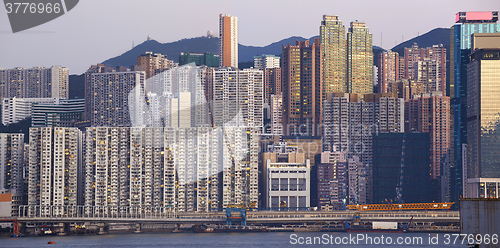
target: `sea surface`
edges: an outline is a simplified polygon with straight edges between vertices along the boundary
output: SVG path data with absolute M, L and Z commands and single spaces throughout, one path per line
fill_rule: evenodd
M 143 247 L 147 248 L 158 247 L 194 247 L 213 248 L 236 247 L 240 248 L 253 247 L 270 247 L 274 248 L 287 247 L 363 247 L 367 248 L 372 247 L 439 247 L 443 248 L 452 247 L 467 247 L 466 244 L 459 244 L 463 241 L 459 239 L 454 240 L 453 234 L 403 233 L 364 233 L 366 234 L 327 232 L 323 233 L 315 232 L 273 232 L 271 233 L 158 233 L 93 235 L 51 236 L 11 238 L 5 237 L 0 238 L 0 247 L 24 247 L 28 248 L 41 247 Z M 372 238 L 371 243 L 367 243 L 366 238 Z M 48 244 L 48 241 L 55 241 L 55 244 Z M 391 240 L 393 244 L 386 244 Z M 398 240 L 404 243 L 397 244 Z M 420 244 L 414 244 L 420 240 Z

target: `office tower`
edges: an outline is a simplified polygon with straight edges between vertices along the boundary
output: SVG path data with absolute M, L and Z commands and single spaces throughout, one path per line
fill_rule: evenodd
M 254 56 L 254 68 L 258 69 L 273 68 L 279 68 L 280 66 L 280 57 L 273 55 L 264 55 L 264 54 L 261 56 Z
M 238 68 L 238 22 L 238 18 L 228 14 L 224 15 L 220 14 L 219 17 L 219 33 L 220 37 L 219 48 L 220 59 L 219 66 L 222 67 L 226 66 L 229 67 Z
M 180 52 L 179 57 L 179 66 L 185 65 L 191 63 L 195 63 L 197 67 L 198 66 L 204 65 L 208 67 L 219 67 L 220 56 L 218 54 L 214 54 L 210 52 L 201 53 L 187 52 Z
M 400 199 L 403 203 L 418 203 L 437 202 L 437 185 L 436 180 L 432 180 L 429 170 L 430 156 L 431 158 L 429 133 L 381 133 L 373 135 L 373 204 L 398 203 Z
M 56 98 L 19 98 L 16 97 L 12 98 L 4 98 L 2 101 L 2 124 L 6 126 L 12 124 L 17 123 L 20 121 L 31 117 L 32 111 L 32 107 L 33 103 L 52 103 L 59 100 Z
M 352 205 L 361 204 L 368 204 L 368 194 L 367 190 L 368 186 L 368 172 L 365 163 L 361 162 L 358 156 L 352 156 L 354 157 L 347 159 L 348 188 L 348 204 Z
M 145 72 L 141 71 L 121 70 L 120 71 L 93 73 L 88 71 L 89 77 L 89 87 L 90 99 L 86 99 L 86 107 L 90 114 L 90 121 L 92 126 L 131 126 L 131 115 L 140 116 L 136 111 L 141 111 L 137 108 L 134 108 L 136 102 L 144 101 L 144 92 Z M 90 68 L 91 71 L 102 67 Z M 101 69 L 105 71 L 106 69 Z
M 29 165 L 28 200 L 28 205 L 35 206 L 71 206 L 82 205 L 78 200 L 78 195 L 83 195 L 83 189 L 78 187 L 78 177 L 82 167 L 82 133 L 78 128 L 48 127 L 30 128 Z M 62 208 L 58 209 L 56 208 L 52 214 L 70 214 Z M 42 208 L 37 210 L 40 211 L 42 215 L 49 214 L 48 209 Z M 35 211 L 35 208 L 31 208 L 30 211 Z
M 437 91 L 446 92 L 446 49 L 442 44 L 438 45 L 434 45 L 431 47 L 423 48 L 419 48 L 416 43 L 410 48 L 405 48 L 404 61 L 405 71 L 404 79 L 415 80 L 424 84 L 426 93 L 431 93 Z
M 389 50 L 388 52 L 383 52 L 379 54 L 378 63 L 378 93 L 393 93 L 395 92 L 390 92 L 389 87 L 391 84 L 397 82 L 399 79 L 399 55 L 397 52 L 393 52 Z
M 150 78 L 150 77 L 155 75 L 158 71 L 156 70 L 163 69 L 168 69 L 173 67 L 176 66 L 174 62 L 172 60 L 168 60 L 166 55 L 158 54 L 159 53 L 154 54 L 151 52 L 146 52 L 145 54 L 141 54 L 141 55 L 137 57 L 137 66 L 140 66 L 141 70 L 145 71 L 146 73 L 146 79 Z
M 500 33 L 495 36 L 490 35 L 478 34 L 473 35 L 474 39 L 497 39 L 489 47 L 497 47 L 492 49 L 486 46 L 480 47 L 475 49 L 470 56 L 471 61 L 467 67 L 467 152 L 467 163 L 466 165 L 468 178 L 500 178 L 500 101 L 498 94 L 500 91 L 500 76 L 498 73 L 500 70 Z
M 451 144 L 450 141 L 450 135 L 451 131 L 450 126 L 450 97 L 442 96 L 442 92 L 436 92 L 433 94 L 423 94 L 419 97 L 416 97 L 405 102 L 405 133 L 416 132 L 421 132 L 430 133 L 431 163 L 430 173 L 432 179 L 439 179 L 441 175 L 441 165 L 448 153 Z
M 84 121 L 85 105 L 85 99 L 56 99 L 53 103 L 36 103 L 32 104 L 31 109 L 31 127 L 74 127 L 75 123 L 79 122 Z
M 455 25 L 451 27 L 450 38 L 451 38 L 450 47 L 450 61 L 453 66 L 450 65 L 454 70 L 450 77 L 449 95 L 453 100 L 453 125 L 454 129 L 453 138 L 454 150 L 453 148 L 454 159 L 452 159 L 451 187 L 452 193 L 452 201 L 458 201 L 459 196 L 463 193 L 463 182 L 466 178 L 463 177 L 463 172 L 464 159 L 462 155 L 465 153 L 462 148 L 464 144 L 467 144 L 467 76 L 467 65 L 469 62 L 469 56 L 472 51 L 472 40 L 471 35 L 475 33 L 496 33 L 500 32 L 500 25 L 497 23 L 498 19 L 498 11 L 491 11 L 487 12 L 460 12 L 456 14 Z
M 265 181 L 265 189 L 263 190 L 265 201 L 265 207 L 272 208 L 290 208 L 293 210 L 301 210 L 310 207 L 311 190 L 309 186 L 312 182 L 310 176 L 311 167 L 310 165 L 310 161 L 305 158 L 303 153 L 264 153 L 264 164 L 265 164 L 263 176 Z
M 24 134 L 20 133 L 19 134 L 15 133 L 10 134 L 8 133 L 0 133 L 0 189 L 7 189 L 12 191 L 16 191 L 20 193 L 24 192 L 23 182 L 24 174 L 23 176 L 24 166 Z
M 323 20 L 320 27 L 320 52 L 322 68 L 322 87 L 323 89 L 321 97 L 322 101 L 326 98 L 326 93 L 336 92 L 347 93 L 346 62 L 347 64 L 346 53 L 346 48 L 345 27 L 339 19 L 338 16 L 323 15 Z
M 322 105 L 321 94 L 322 90 L 321 77 L 321 61 L 319 40 L 317 37 L 311 46 L 308 41 L 296 41 L 296 45 L 283 46 L 282 61 L 283 120 L 284 131 L 285 135 L 292 135 L 313 136 L 319 126 L 322 122 Z
M 343 210 L 347 202 L 347 198 L 348 182 L 346 152 L 332 151 L 334 152 L 321 152 L 321 162 L 317 166 L 318 207 L 327 206 L 332 206 L 336 210 Z
M 15 98 L 62 98 L 67 99 L 69 96 L 69 69 L 61 66 L 53 66 L 49 68 L 41 67 L 36 67 L 28 69 L 24 68 L 6 69 L 0 69 L 0 98 Z
M 281 94 L 277 95 L 271 95 L 271 99 L 270 103 L 271 107 L 271 134 L 275 135 L 279 135 L 282 136 L 283 134 L 283 113 L 282 109 L 283 103 L 283 99 Z
M 373 93 L 373 57 L 372 36 L 369 32 L 369 30 L 365 25 L 365 23 L 359 22 L 351 22 L 347 35 L 347 92 L 350 93 L 359 94 L 360 99 L 363 99 L 365 93 L 366 94 Z

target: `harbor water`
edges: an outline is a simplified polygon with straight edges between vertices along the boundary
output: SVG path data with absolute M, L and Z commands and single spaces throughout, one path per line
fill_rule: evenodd
M 454 239 L 457 234 L 435 233 L 359 233 L 329 232 L 271 232 L 269 233 L 156 233 L 126 234 L 91 235 L 51 236 L 11 238 L 5 237 L 0 238 L 0 247 L 8 248 L 15 247 L 25 248 L 42 247 L 142 247 L 146 248 L 161 247 L 194 247 L 213 248 L 236 247 L 240 248 L 253 247 L 270 247 L 274 248 L 287 247 L 309 247 L 313 246 L 330 247 L 417 247 L 468 247 L 461 239 Z M 47 244 L 53 240 L 56 244 Z M 393 243 L 388 244 L 389 240 Z

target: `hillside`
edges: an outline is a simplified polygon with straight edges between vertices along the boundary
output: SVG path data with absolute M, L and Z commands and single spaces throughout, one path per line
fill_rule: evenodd
M 411 47 L 415 42 L 420 48 L 430 47 L 433 45 L 437 45 L 442 44 L 447 50 L 447 58 L 449 58 L 450 38 L 450 28 L 436 28 L 422 35 L 413 38 L 397 45 L 390 50 L 395 51 L 404 56 L 404 47 Z
M 166 55 L 170 59 L 178 62 L 179 53 L 184 51 L 195 52 L 206 52 L 219 53 L 219 38 L 198 37 L 196 38 L 184 39 L 170 43 L 160 43 L 155 40 L 146 41 L 119 56 L 101 62 L 111 67 L 122 66 L 128 67 L 136 64 L 138 56 L 145 53 L 146 51 L 150 51 L 154 53 L 158 53 Z M 265 54 L 280 55 L 282 52 L 282 45 L 295 44 L 297 40 L 302 41 L 306 40 L 306 38 L 294 36 L 270 44 L 264 47 L 252 46 L 248 46 L 239 44 L 239 63 L 253 61 L 254 56 Z M 380 52 L 381 48 L 374 46 L 374 51 L 375 55 Z M 310 38 L 310 43 L 315 38 L 319 36 L 314 37 Z M 241 66 L 246 67 L 249 65 L 245 63 Z

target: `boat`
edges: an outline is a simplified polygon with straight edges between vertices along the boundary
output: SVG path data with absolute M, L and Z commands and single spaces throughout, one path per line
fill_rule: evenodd
M 55 241 L 49 241 L 48 244 L 55 244 Z
M 247 232 L 268 232 L 268 231 L 267 227 L 263 226 L 240 226 L 230 225 L 232 226 L 226 225 L 211 226 L 201 225 L 194 225 L 192 228 L 193 232 L 198 233 L 226 233 Z
M 54 230 L 53 228 L 50 228 L 45 225 L 43 225 L 39 233 L 37 234 L 40 236 L 52 235 L 56 235 L 57 234 Z

